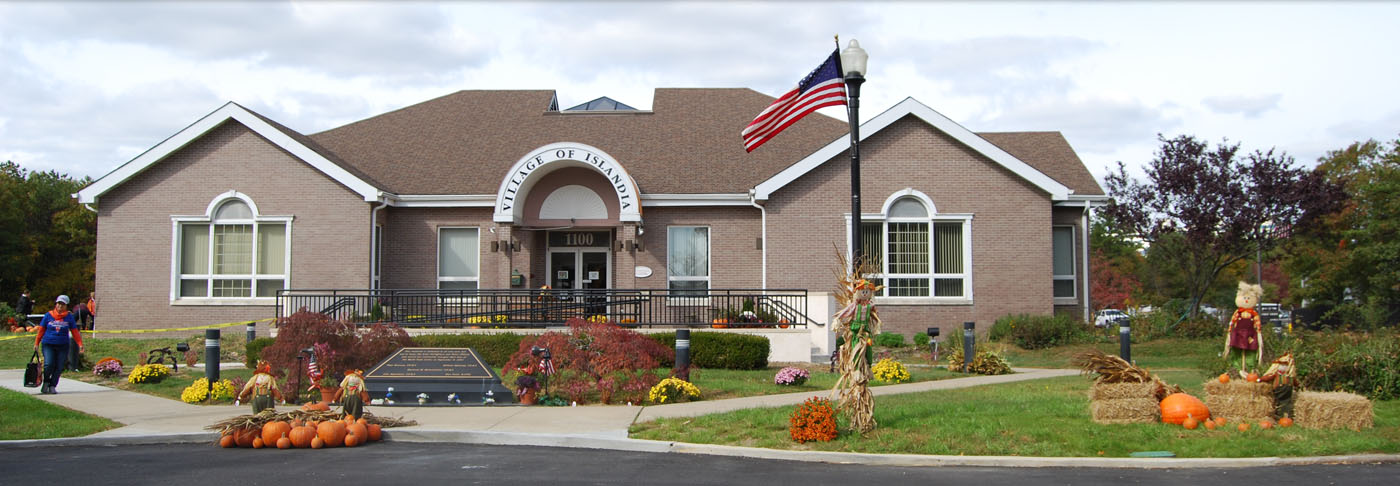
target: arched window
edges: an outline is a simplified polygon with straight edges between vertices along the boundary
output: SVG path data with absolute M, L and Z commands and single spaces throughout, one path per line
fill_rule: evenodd
M 963 300 L 970 298 L 970 215 L 939 214 L 928 196 L 914 189 L 905 189 L 892 195 L 886 200 L 882 214 L 873 217 L 863 216 L 861 232 L 862 247 L 873 271 L 868 277 L 885 287 L 879 296 L 898 298 L 941 298 Z
M 274 298 L 278 290 L 286 288 L 289 273 L 290 233 L 291 217 L 261 216 L 252 200 L 244 194 L 231 191 L 213 199 L 204 216 L 172 217 L 176 233 L 173 259 L 172 300 L 185 301 Z

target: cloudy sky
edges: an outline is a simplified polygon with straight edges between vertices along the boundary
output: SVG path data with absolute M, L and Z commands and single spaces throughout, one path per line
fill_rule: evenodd
M 1309 165 L 1326 152 L 1365 139 L 1395 140 L 1400 133 L 1400 98 L 1397 94 L 1400 3 L 1216 2 L 1155 2 L 989 3 L 919 2 L 474 3 L 274 2 L 41 3 L 0 1 L 0 157 L 30 170 L 55 170 L 78 177 L 99 177 L 231 100 L 304 133 L 313 133 L 464 89 L 554 89 L 565 107 L 604 95 L 646 110 L 657 87 L 747 87 L 773 96 L 785 91 L 832 52 L 834 34 L 858 39 L 870 55 L 868 79 L 862 90 L 862 119 L 866 119 L 911 96 L 974 131 L 1060 130 L 1100 180 L 1119 160 L 1134 168 L 1151 158 L 1159 133 L 1240 142 L 1246 150 L 1276 148 Z

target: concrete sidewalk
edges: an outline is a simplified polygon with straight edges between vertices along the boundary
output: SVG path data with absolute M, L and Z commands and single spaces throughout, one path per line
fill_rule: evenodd
M 649 406 L 619 406 L 533 407 L 520 406 L 466 407 L 367 406 L 374 415 L 400 417 L 418 422 L 417 426 L 388 429 L 384 433 L 389 440 L 412 442 L 451 442 L 480 444 L 594 448 L 647 452 L 692 453 L 803 461 L 908 466 L 1022 466 L 1170 468 L 1189 467 L 1249 467 L 1270 465 L 1351 462 L 1400 462 L 1400 455 L 1372 455 L 1305 458 L 1148 459 L 1124 458 L 1052 458 L 845 453 L 779 450 L 628 439 L 628 428 L 635 423 L 670 417 L 687 417 L 751 408 L 796 406 L 811 396 L 827 396 L 821 391 Z M 249 411 L 248 405 L 192 405 L 140 393 L 119 390 L 70 379 L 61 380 L 56 395 L 40 395 L 37 388 L 22 388 L 23 370 L 0 370 L 0 385 L 67 408 L 111 419 L 124 426 L 85 437 L 58 439 L 0 441 L 0 448 L 53 446 L 170 443 L 213 443 L 218 436 L 204 427 Z M 919 392 L 1076 375 L 1078 370 L 1046 369 L 1019 369 L 1013 375 L 979 376 L 871 388 L 875 396 Z M 279 411 L 291 410 L 291 404 L 278 407 Z

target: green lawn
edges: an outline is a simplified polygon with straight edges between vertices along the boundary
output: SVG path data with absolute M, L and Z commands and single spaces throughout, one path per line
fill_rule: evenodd
M 1296 427 L 1240 432 L 1231 427 L 1219 431 L 1193 430 L 1162 424 L 1098 425 L 1090 421 L 1087 391 L 1091 383 L 1086 377 L 1067 377 L 1009 384 L 878 397 L 875 404 L 876 429 L 864 436 L 843 432 L 835 441 L 799 444 L 789 439 L 788 418 L 794 407 L 754 409 L 690 418 L 666 419 L 634 425 L 629 436 L 633 438 L 783 449 L 873 453 L 964 455 L 1006 455 L 1080 457 L 1124 457 L 1136 451 L 1171 451 L 1179 457 L 1241 457 L 1296 456 L 1400 452 L 1400 401 L 1375 402 L 1376 427 L 1361 432 L 1309 430 Z M 1162 379 L 1184 386 L 1190 392 L 1201 395 L 1200 385 L 1207 377 L 1195 371 L 1161 372 Z
M 0 421 L 0 440 L 39 439 L 74 437 L 83 436 L 119 427 L 120 424 L 104 418 L 89 415 L 52 404 L 21 392 L 0 388 L 0 416 L 5 419 Z

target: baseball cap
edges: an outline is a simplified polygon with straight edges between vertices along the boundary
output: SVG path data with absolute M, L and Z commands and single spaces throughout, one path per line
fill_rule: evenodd
M 59 296 L 58 296 L 55 302 L 61 302 L 65 304 L 69 304 L 70 302 L 69 297 L 66 295 L 61 295 Z

